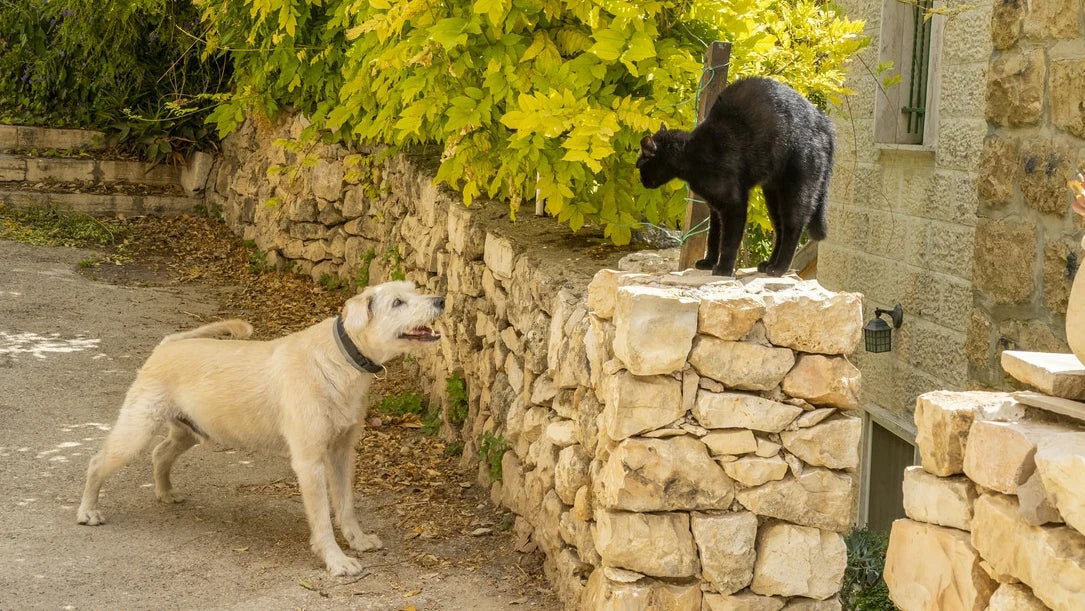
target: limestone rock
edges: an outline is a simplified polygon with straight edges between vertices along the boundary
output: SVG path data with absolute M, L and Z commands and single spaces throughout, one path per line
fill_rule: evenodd
M 558 460 L 555 469 L 555 488 L 561 501 L 568 505 L 573 505 L 578 490 L 589 483 L 589 470 L 590 458 L 580 444 L 565 447 L 560 451 Z
M 485 237 L 483 258 L 486 265 L 497 278 L 507 280 L 511 278 L 515 264 L 516 254 L 511 241 L 504 237 L 488 232 Z
M 762 346 L 743 342 L 727 341 L 707 336 L 697 336 L 688 360 L 700 374 L 717 380 L 729 388 L 745 390 L 770 390 L 778 385 L 794 364 L 794 354 L 788 349 Z
M 1041 47 L 1025 51 L 1011 50 L 1001 53 L 989 65 L 986 100 L 986 114 L 988 120 L 1002 125 L 1017 126 L 1034 124 L 1041 118 L 1044 99 L 1044 84 L 1047 70 L 1044 51 Z
M 817 408 L 807 412 L 798 417 L 791 425 L 795 428 L 808 428 L 816 425 L 820 423 L 837 411 L 835 408 Z
M 721 594 L 735 593 L 749 585 L 753 574 L 757 525 L 757 516 L 748 512 L 714 514 L 694 513 L 690 516 L 692 532 L 699 551 L 703 576 Z
M 754 452 L 757 448 L 757 441 L 751 431 L 746 429 L 724 429 L 720 430 L 714 430 L 701 437 L 701 441 L 708 447 L 710 454 L 714 456 L 723 455 L 739 455 Z
M 1047 611 L 1048 607 L 1035 597 L 1027 586 L 1019 584 L 1001 584 L 990 598 L 987 611 Z
M 703 600 L 703 611 L 779 611 L 785 606 L 785 600 L 779 597 L 761 596 L 748 591 L 744 591 L 730 595 L 725 595 L 705 592 Z
M 754 570 L 751 590 L 760 595 L 801 596 L 821 600 L 831 597 L 839 591 L 847 561 L 847 553 L 843 538 L 837 533 L 786 523 L 774 523 L 759 529 Z
M 608 436 L 614 440 L 619 440 L 664 426 L 682 416 L 681 382 L 665 376 L 639 377 L 623 371 L 610 377 L 603 415 L 603 426 Z
M 578 608 L 596 611 L 700 611 L 702 607 L 702 593 L 697 584 L 683 585 L 667 583 L 650 579 L 643 579 L 633 583 L 622 583 L 608 579 L 603 569 L 596 569 L 591 575 Z
M 1056 507 L 1066 523 L 1081 533 L 1085 533 L 1085 432 L 1056 435 L 1040 441 L 1035 458 L 1036 465 L 1045 490 L 1052 496 Z
M 341 163 L 337 162 L 331 163 L 320 159 L 312 169 L 311 187 L 313 194 L 322 199 L 330 201 L 339 201 L 343 183 L 343 171 Z
M 769 458 L 777 455 L 783 445 L 765 439 L 757 436 L 756 441 L 757 446 L 755 450 L 756 455 L 763 458 Z
M 905 469 L 903 487 L 903 502 L 906 515 L 913 520 L 969 531 L 973 512 L 973 505 L 978 495 L 974 484 L 966 478 L 958 476 L 942 478 L 926 473 L 921 467 L 913 466 Z
M 1085 537 L 1070 527 L 1038 527 L 1028 525 L 1021 516 L 1014 498 L 995 494 L 985 494 L 976 501 L 972 526 L 971 543 L 997 573 L 1013 576 L 1031 587 L 1035 596 L 1053 609 L 1085 609 Z
M 698 301 L 682 295 L 679 291 L 639 286 L 625 286 L 618 289 L 614 311 L 615 333 L 613 348 L 615 356 L 622 361 L 631 372 L 637 375 L 667 374 L 682 369 L 690 352 L 697 329 Z
M 744 337 L 765 312 L 764 300 L 759 296 L 748 292 L 744 289 L 735 287 L 725 287 L 718 289 L 705 289 L 700 303 L 698 315 L 698 329 L 700 333 L 711 335 L 723 340 L 735 341 Z
M 786 611 L 841 611 L 842 607 L 839 597 L 834 597 L 824 600 L 818 600 L 801 597 L 795 597 L 790 599 L 784 609 Z
M 693 415 L 700 424 L 708 429 L 727 428 L 743 428 L 766 432 L 781 432 L 804 410 L 800 408 L 749 394 L 724 392 L 718 393 L 701 390 L 697 394 Z
M 618 280 L 622 272 L 610 269 L 600 269 L 589 284 L 587 300 L 588 308 L 594 315 L 607 320 L 613 316 L 618 287 Z
M 975 483 L 987 488 L 1008 494 L 1016 493 L 1017 486 L 1025 482 L 1037 468 L 1034 459 L 1037 444 L 1042 438 L 1069 431 L 1063 427 L 1044 423 L 1022 422 L 1007 423 L 976 420 L 970 430 L 964 459 L 964 472 Z
M 855 350 L 861 338 L 863 325 L 861 296 L 857 293 L 834 293 L 826 290 L 815 281 L 798 283 L 791 288 L 765 294 L 764 298 L 767 308 L 763 321 L 768 340 L 774 345 L 786 347 L 802 352 L 826 354 L 848 354 Z
M 963 473 L 966 441 L 977 412 L 985 405 L 1002 402 L 1009 397 L 1004 393 L 935 391 L 920 395 L 917 399 L 914 417 L 917 431 L 916 441 L 919 449 L 923 468 L 929 473 L 942 477 Z
M 778 456 L 764 458 L 757 456 L 748 456 L 723 464 L 723 469 L 729 477 L 748 487 L 760 485 L 770 481 L 782 480 L 788 472 L 788 464 Z
M 979 565 L 981 557 L 970 543 L 968 533 L 959 530 L 903 519 L 893 522 L 885 564 L 884 579 L 889 588 L 891 599 L 900 609 L 937 611 L 959 610 L 982 611 L 997 585 Z
M 1039 526 L 1049 523 L 1064 523 L 1063 518 L 1055 506 L 1053 495 L 1049 494 L 1044 486 L 1040 472 L 1036 471 L 1024 483 L 1019 485 L 1016 492 L 1022 517 L 1030 525 Z
M 779 434 L 783 444 L 787 450 L 810 465 L 853 471 L 858 468 L 860 443 L 862 434 L 862 419 L 853 417 L 841 417 L 807 428 L 803 428 L 796 431 L 784 431 Z
M 1085 400 L 1085 366 L 1072 354 L 1013 351 L 1002 351 L 1001 364 L 1005 371 L 1019 381 L 1035 388 L 1043 393 L 1072 400 Z
M 472 223 L 472 212 L 463 206 L 451 205 L 448 208 L 448 216 L 447 227 L 449 248 L 456 253 L 460 254 L 465 258 L 472 261 L 482 258 L 484 253 L 486 233 Z
M 710 457 L 704 444 L 692 437 L 684 435 L 665 439 L 630 438 L 622 441 L 612 452 L 597 478 L 596 502 L 603 508 L 635 511 L 657 511 L 729 508 L 733 497 L 734 484 Z
M 793 397 L 801 398 L 814 405 L 834 407 L 844 409 L 856 409 L 859 404 L 861 372 L 844 357 L 833 358 L 815 354 L 806 354 L 799 357 L 794 367 L 783 379 L 782 388 L 785 393 Z
M 689 522 L 689 515 L 685 513 L 634 513 L 597 510 L 595 538 L 596 547 L 605 565 L 628 569 L 652 576 L 678 578 L 693 576 L 700 568 Z
M 563 448 L 577 443 L 576 430 L 576 423 L 571 420 L 560 420 L 549 424 L 546 430 L 546 434 L 552 443 L 557 446 Z
M 820 468 L 804 468 L 801 475 L 767 483 L 760 486 L 736 491 L 735 496 L 742 506 L 758 515 L 778 518 L 796 524 L 840 532 L 844 532 L 850 529 L 855 488 L 853 478 Z

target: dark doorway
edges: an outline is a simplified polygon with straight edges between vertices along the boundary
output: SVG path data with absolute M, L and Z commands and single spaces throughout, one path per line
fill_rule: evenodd
M 904 517 L 902 484 L 904 468 L 914 464 L 915 450 L 913 445 L 872 420 L 870 420 L 870 452 L 867 524 L 867 529 L 885 532 L 889 531 L 894 520 Z

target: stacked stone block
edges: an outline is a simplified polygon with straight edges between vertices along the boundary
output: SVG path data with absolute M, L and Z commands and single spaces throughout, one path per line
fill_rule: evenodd
M 516 230 L 486 206 L 466 208 L 454 197 L 432 186 L 432 174 L 403 156 L 364 164 L 355 152 L 332 146 L 297 152 L 275 141 L 298 135 L 305 121 L 297 119 L 278 126 L 247 125 L 226 140 L 209 199 L 235 231 L 268 253 L 268 261 L 320 279 L 330 276 L 348 281 L 366 273 L 371 284 L 388 279 L 397 262 L 385 256 L 393 247 L 406 278 L 447 297 L 440 348 L 411 365 L 435 401 L 443 400 L 445 378 L 462 371 L 469 394 L 469 415 L 461 428 L 445 427 L 444 434 L 461 436 L 465 466 L 478 466 L 478 483 L 489 488 L 491 501 L 514 511 L 517 536 L 531 539 L 545 555 L 544 571 L 571 609 L 839 609 L 837 595 L 847 558 L 842 534 L 851 527 L 862 424 L 856 414 L 861 377 L 845 356 L 858 346 L 862 322 L 860 296 L 827 291 L 815 282 L 750 277 L 743 283 L 695 273 L 658 272 L 664 258 L 638 253 L 622 265 L 652 272 L 601 270 L 592 277 L 562 263 L 562 248 L 551 248 L 545 260 L 516 241 Z M 500 481 L 491 480 L 489 458 L 479 461 L 480 438 L 504 439 Z
M 922 465 L 906 469 L 904 481 L 904 504 L 907 517 L 893 523 L 884 576 L 894 603 L 904 611 L 958 609 L 1085 609 L 1085 494 L 1085 427 L 1083 423 L 1027 405 L 1018 398 L 1039 405 L 1031 396 L 979 391 L 959 392 L 936 391 L 920 396 L 914 416 Z

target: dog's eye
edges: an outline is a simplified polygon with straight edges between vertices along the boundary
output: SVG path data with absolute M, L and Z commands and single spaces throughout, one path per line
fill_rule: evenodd
M 397 298 L 393 301 L 392 306 L 393 307 L 399 307 L 403 305 L 404 303 L 402 300 Z

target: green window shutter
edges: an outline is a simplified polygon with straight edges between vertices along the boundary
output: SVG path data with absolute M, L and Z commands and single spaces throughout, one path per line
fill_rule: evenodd
M 923 134 L 929 74 L 931 31 L 932 20 L 927 18 L 934 0 L 914 0 L 913 8 L 913 39 L 909 85 L 909 103 L 900 110 L 907 116 L 907 133 L 912 134 Z

